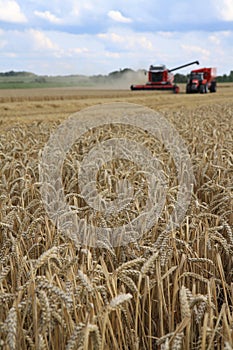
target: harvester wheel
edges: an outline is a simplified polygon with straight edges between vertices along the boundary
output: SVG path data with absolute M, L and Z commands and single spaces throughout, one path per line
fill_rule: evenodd
M 200 93 L 205 93 L 205 85 L 201 84 L 203 85 L 200 85 Z
M 175 93 L 175 94 L 179 93 L 180 89 L 179 86 L 175 85 L 173 89 L 173 93 Z
M 216 91 L 216 81 L 212 81 L 211 83 L 210 90 L 211 93 L 215 93 Z

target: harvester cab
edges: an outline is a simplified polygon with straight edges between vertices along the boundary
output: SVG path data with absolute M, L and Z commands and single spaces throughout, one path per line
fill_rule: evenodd
M 161 84 L 159 83 L 164 84 L 170 83 L 172 84 L 174 79 L 173 75 L 169 73 L 169 71 L 166 67 L 165 65 L 155 66 L 151 65 L 148 72 L 148 83 L 146 84 L 152 84 L 154 83 Z
M 157 66 L 151 65 L 148 72 L 148 81 L 146 84 L 142 85 L 131 85 L 131 90 L 171 90 L 175 93 L 179 93 L 179 88 L 176 84 L 172 83 L 174 82 L 174 76 L 172 72 L 179 69 L 195 64 L 199 64 L 198 60 L 193 62 L 189 63 L 188 63 L 172 69 L 167 69 L 165 65 L 161 65 Z

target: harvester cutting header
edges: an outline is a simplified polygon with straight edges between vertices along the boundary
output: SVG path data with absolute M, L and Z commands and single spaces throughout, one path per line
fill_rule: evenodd
M 175 93 L 178 93 L 180 91 L 179 87 L 174 82 L 174 75 L 171 73 L 179 69 L 190 66 L 194 64 L 199 64 L 199 61 L 192 61 L 194 62 L 187 63 L 175 68 L 169 69 L 164 65 L 156 66 L 151 65 L 148 72 L 148 81 L 146 84 L 136 85 L 131 85 L 131 90 L 171 90 Z M 211 73 L 216 71 L 211 68 L 202 68 L 197 70 L 193 70 L 190 75 L 197 73 L 199 74 L 200 80 L 204 76 L 206 81 L 202 80 L 195 86 L 192 81 L 189 81 L 189 88 L 187 84 L 186 93 L 197 92 L 207 92 L 209 88 L 210 92 L 216 92 L 216 83 L 214 80 L 216 76 Z M 205 88 L 201 85 L 205 84 Z M 203 73 L 203 75 L 200 74 Z

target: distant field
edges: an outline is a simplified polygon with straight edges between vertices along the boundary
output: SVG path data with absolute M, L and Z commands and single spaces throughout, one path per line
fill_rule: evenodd
M 56 120 L 67 117 L 71 114 L 82 108 L 98 103 L 107 103 L 115 101 L 121 101 L 141 104 L 157 110 L 167 110 L 171 109 L 173 111 L 182 108 L 195 108 L 202 106 L 216 104 L 230 103 L 233 98 L 233 84 L 225 84 L 218 84 L 218 92 L 215 94 L 209 94 L 205 95 L 197 94 L 185 95 L 185 85 L 180 84 L 181 93 L 176 95 L 170 92 L 162 92 L 156 91 L 152 92 L 134 91 L 130 91 L 130 89 L 119 90 L 109 89 L 69 88 L 29 89 L 16 89 L 0 90 L 0 119 L 1 123 L 6 124 L 17 121 L 22 122 L 30 122 L 34 120 Z
M 55 77 L 51 76 L 47 77 L 33 75 L 27 74 L 29 75 L 10 76 L 6 77 L 0 75 L 0 89 L 21 89 L 42 88 L 65 87 L 81 86 L 85 87 L 86 86 L 92 86 L 93 84 L 89 81 L 88 77 L 76 76 L 69 76 L 65 77 L 61 76 Z
M 87 76 L 78 74 L 74 75 L 62 76 L 39 76 L 35 74 L 27 72 L 14 72 L 0 73 L 0 89 L 7 89 L 11 88 L 16 89 L 44 88 L 61 87 L 65 88 L 68 87 L 78 87 L 83 88 L 87 87 L 90 88 L 98 86 L 99 87 L 101 86 L 107 88 L 114 86 L 118 88 L 124 88 L 131 84 L 135 81 L 136 82 L 144 82 L 146 78 L 143 69 L 136 72 L 127 68 L 118 72 L 117 71 L 110 73 L 107 75 L 103 75 Z
M 185 95 L 182 84 L 180 94 L 109 89 L 89 89 L 69 88 L 0 90 L 0 279 L 0 349 L 7 350 L 45 349 L 62 350 L 219 350 L 233 350 L 233 96 L 233 84 L 219 84 L 217 93 Z M 157 158 L 167 182 L 166 198 L 160 218 L 148 232 L 143 232 L 138 240 L 122 247 L 111 247 L 107 237 L 102 237 L 101 248 L 80 247 L 69 237 L 58 229 L 46 213 L 40 191 L 39 165 L 41 153 L 50 136 L 65 119 L 86 107 L 113 102 L 126 102 L 139 104 L 160 112 L 172 124 L 184 141 L 189 153 L 195 178 L 190 204 L 185 218 L 179 227 L 174 227 L 168 234 L 165 229 L 177 200 L 179 185 L 173 159 L 169 151 L 147 132 L 122 125 L 109 125 L 87 131 L 68 152 L 63 166 L 62 177 L 66 201 L 73 208 L 79 208 L 78 215 L 94 222 L 97 227 L 113 227 L 125 220 L 130 220 L 143 214 L 148 191 L 143 169 L 126 159 L 109 161 L 101 157 L 102 165 L 97 178 L 99 193 L 111 202 L 118 195 L 117 184 L 128 181 L 133 189 L 135 196 L 134 200 L 121 209 L 119 217 L 101 212 L 95 213 L 80 193 L 78 174 L 81 162 L 93 147 L 112 138 L 127 138 L 143 145 Z M 185 166 L 180 178 L 188 177 Z M 58 193 L 54 186 L 53 193 Z

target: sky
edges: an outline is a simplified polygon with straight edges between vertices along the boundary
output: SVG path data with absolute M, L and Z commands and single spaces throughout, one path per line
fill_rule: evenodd
M 211 67 L 216 67 L 218 75 L 229 74 L 233 67 L 233 0 L 101 0 L 0 0 L 0 72 L 13 71 L 28 71 L 42 75 L 59 75 L 80 74 L 89 75 L 108 74 L 113 71 L 126 68 L 139 69 L 148 69 L 150 65 L 165 64 L 169 69 L 192 61 L 199 60 L 200 66 Z M 179 70 L 179 73 L 187 74 L 191 68 Z

